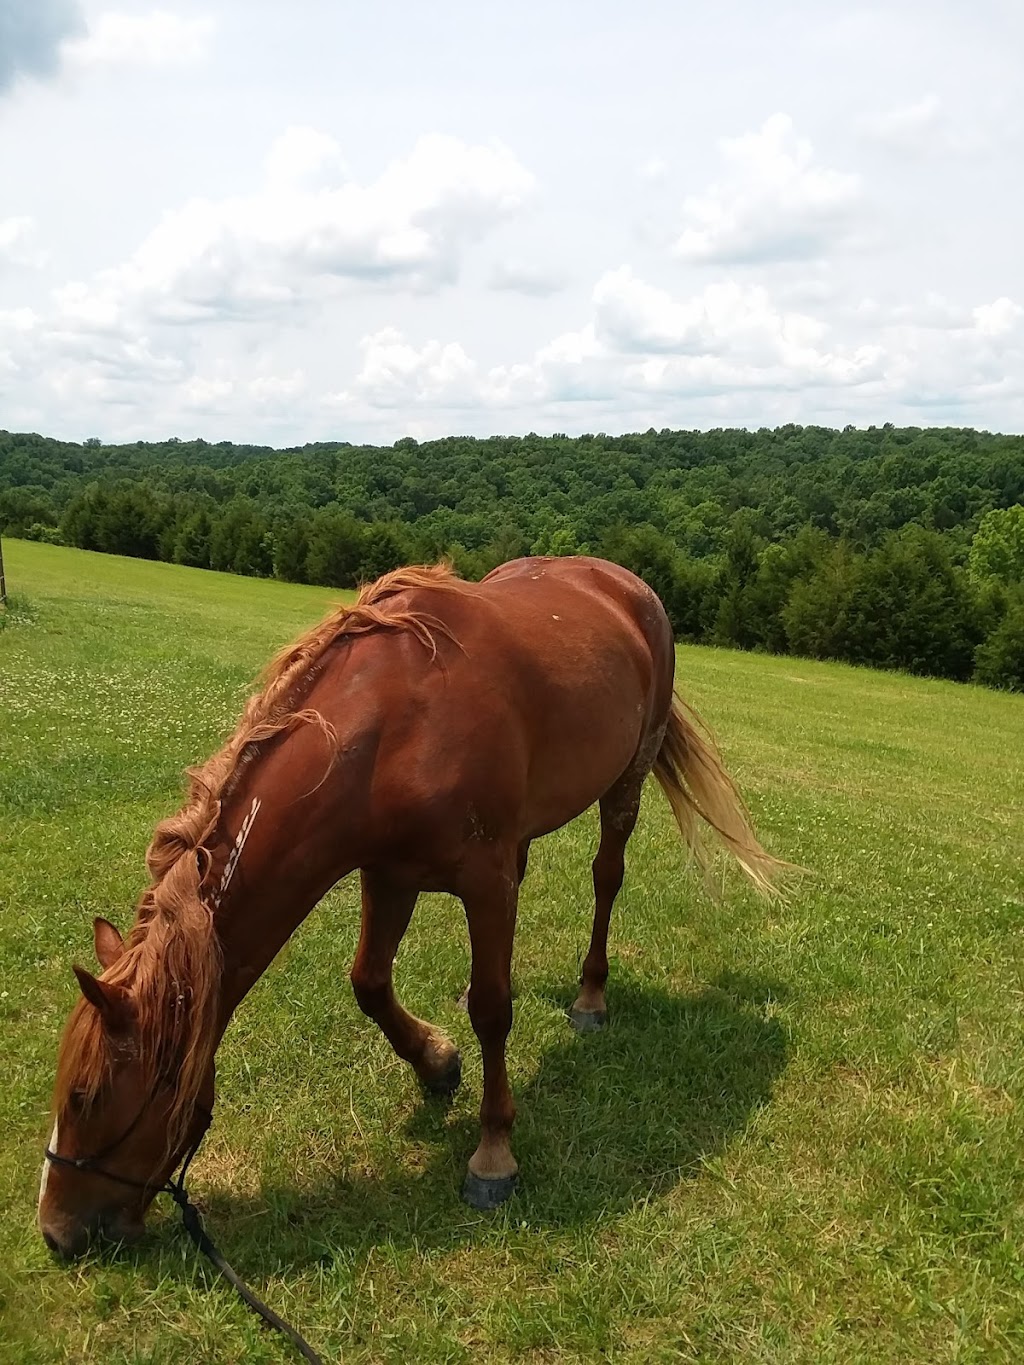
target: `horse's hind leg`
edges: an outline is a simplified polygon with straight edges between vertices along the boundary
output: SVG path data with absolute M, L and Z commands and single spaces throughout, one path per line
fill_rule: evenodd
M 393 963 L 398 947 L 411 919 L 418 893 L 391 885 L 381 874 L 364 870 L 361 875 L 362 891 L 362 918 L 360 938 L 350 975 L 357 1001 L 362 1011 L 377 1023 L 399 1057 L 411 1064 L 425 1087 L 434 1093 L 451 1094 L 461 1080 L 461 1062 L 457 1047 L 443 1032 L 405 1010 L 395 995 L 392 979 Z
M 595 911 L 590 948 L 583 964 L 580 991 L 570 1011 L 570 1021 L 579 1032 L 589 1032 L 603 1027 L 607 1019 L 605 989 L 608 973 L 607 942 L 612 907 L 623 881 L 625 848 L 637 821 L 643 777 L 632 772 L 623 776 L 599 802 L 601 830 L 600 843 L 592 868 L 595 897 Z

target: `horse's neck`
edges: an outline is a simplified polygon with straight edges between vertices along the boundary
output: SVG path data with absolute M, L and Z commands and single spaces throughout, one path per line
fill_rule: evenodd
M 300 730 L 288 738 L 292 761 L 284 762 L 285 745 L 274 763 L 256 765 L 222 807 L 208 884 L 212 889 L 213 915 L 223 959 L 222 998 L 222 1028 L 236 1007 L 309 912 L 336 882 L 359 865 L 358 830 L 349 813 L 365 805 L 352 789 L 352 778 L 337 765 L 318 786 L 318 780 L 325 771 L 324 744 Z

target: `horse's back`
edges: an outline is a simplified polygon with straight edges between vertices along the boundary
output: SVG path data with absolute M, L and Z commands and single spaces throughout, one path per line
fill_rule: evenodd
M 501 566 L 480 583 L 451 594 L 430 587 L 410 596 L 409 605 L 443 622 L 453 638 L 443 644 L 444 679 L 434 669 L 423 672 L 418 744 L 431 749 L 431 732 L 439 737 L 469 786 L 479 786 L 520 806 L 524 835 L 534 836 L 567 821 L 598 798 L 646 752 L 652 761 L 671 703 L 674 654 L 671 631 L 658 597 L 630 572 L 595 558 L 523 559 Z

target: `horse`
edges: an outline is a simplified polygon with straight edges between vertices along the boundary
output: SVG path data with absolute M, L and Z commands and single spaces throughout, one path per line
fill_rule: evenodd
M 704 821 L 760 893 L 772 894 L 785 864 L 766 852 L 703 724 L 674 691 L 675 648 L 668 616 L 654 591 L 623 567 L 583 556 L 516 559 L 472 584 L 442 565 L 400 568 L 361 590 L 353 606 L 340 606 L 271 661 L 230 738 L 208 762 L 191 770 L 184 808 L 157 825 L 145 858 L 150 877 L 127 937 L 101 917 L 93 923 L 99 975 L 74 965 L 81 992 L 60 1041 L 52 1107 L 53 1128 L 40 1186 L 38 1220 L 46 1244 L 63 1258 L 81 1255 L 96 1234 L 127 1243 L 142 1235 L 147 1207 L 183 1157 L 201 1141 L 214 1105 L 214 1056 L 231 1015 L 305 916 L 341 877 L 360 871 L 362 925 L 350 976 L 356 999 L 430 1093 L 451 1094 L 461 1081 L 460 1054 L 448 1035 L 404 1009 L 393 988 L 392 965 L 420 892 L 448 892 L 463 901 L 472 952 L 467 1008 L 484 1062 L 479 1144 L 469 1160 L 462 1195 L 475 1209 L 495 1209 L 513 1192 L 519 1173 L 509 1140 L 516 1112 L 504 1060 L 513 1013 L 510 972 L 518 898 L 531 843 L 599 803 L 600 838 L 592 869 L 596 914 L 570 1022 L 583 1032 L 605 1025 L 609 922 L 646 777 L 653 771 L 697 864 L 708 869 Z

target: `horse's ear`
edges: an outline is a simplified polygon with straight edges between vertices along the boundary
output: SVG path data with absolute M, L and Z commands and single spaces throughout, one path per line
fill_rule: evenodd
M 123 939 L 116 927 L 107 920 L 97 916 L 94 920 L 94 942 L 96 957 L 104 970 L 110 967 L 120 957 L 124 950 Z
M 131 1012 L 127 992 L 121 987 L 112 985 L 99 980 L 84 968 L 74 964 L 73 969 L 86 1000 L 98 1010 L 106 1026 L 115 1032 L 122 1031 L 130 1024 Z

